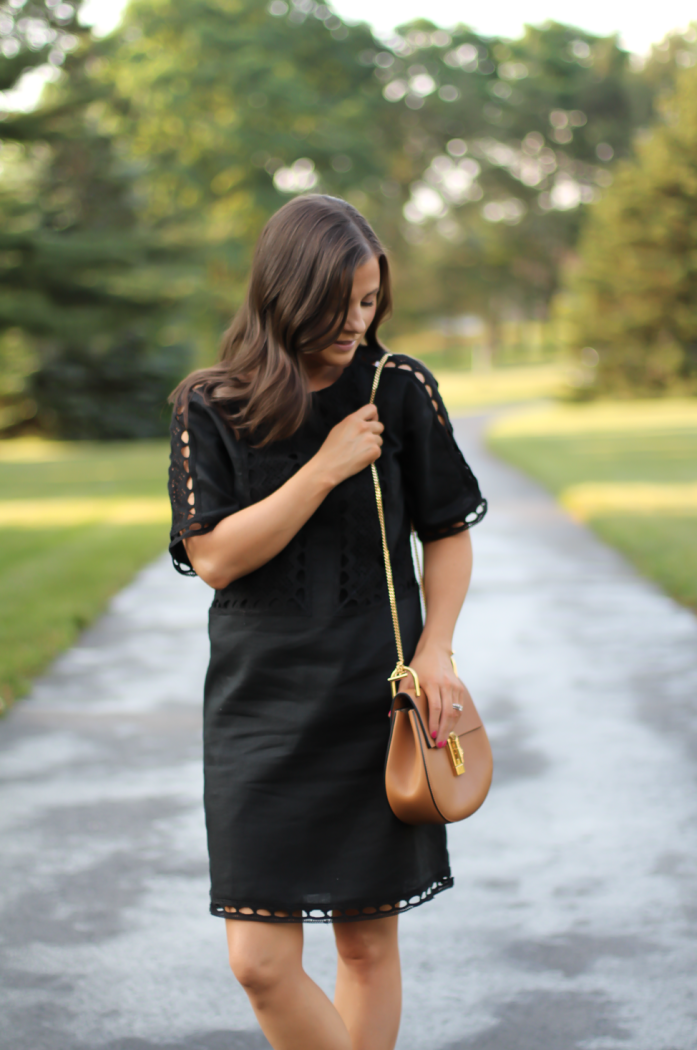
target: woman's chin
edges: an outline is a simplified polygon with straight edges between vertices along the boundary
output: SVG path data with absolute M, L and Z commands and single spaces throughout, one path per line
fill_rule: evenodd
M 358 341 L 354 342 L 343 347 L 341 344 L 334 344 L 322 351 L 318 356 L 322 363 L 329 366 L 345 368 L 350 364 L 354 356 L 358 346 Z

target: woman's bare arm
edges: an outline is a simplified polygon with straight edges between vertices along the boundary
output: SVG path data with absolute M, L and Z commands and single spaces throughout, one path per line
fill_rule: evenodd
M 188 538 L 184 541 L 188 556 L 195 571 L 208 585 L 216 589 L 223 589 L 230 583 L 267 563 L 288 544 L 335 486 L 376 460 L 381 453 L 383 425 L 378 421 L 377 410 L 374 405 L 367 405 L 350 415 L 334 427 L 316 455 L 282 486 L 268 497 L 223 519 L 208 533 Z
M 457 713 L 453 708 L 453 702 L 461 703 L 464 694 L 462 684 L 454 672 L 450 658 L 454 628 L 468 590 L 472 571 L 472 548 L 469 530 L 456 535 L 424 544 L 424 584 L 427 612 L 424 628 L 411 663 L 418 675 L 428 701 L 429 713 L 429 732 L 441 747 L 457 721 Z

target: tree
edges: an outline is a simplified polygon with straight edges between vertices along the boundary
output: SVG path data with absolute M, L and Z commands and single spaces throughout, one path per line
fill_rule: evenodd
M 675 87 L 676 73 L 685 68 L 691 68 L 697 64 L 697 23 L 694 23 L 684 31 L 672 31 L 660 42 L 652 46 L 648 58 L 640 61 L 640 78 L 654 99 L 673 94 Z
M 31 114 L 8 114 L 0 127 L 5 165 L 0 193 L 1 230 L 0 235 L 0 330 L 5 330 L 5 356 L 22 332 L 34 366 L 21 391 L 4 391 L 18 406 L 14 421 L 31 416 L 44 428 L 63 436 L 116 438 L 152 436 L 166 429 L 166 396 L 185 367 L 186 348 L 172 335 L 173 305 L 178 293 L 170 262 L 176 248 L 138 221 L 132 197 L 132 175 L 117 154 L 113 138 L 93 119 L 93 108 L 100 105 L 105 89 L 92 72 L 107 44 L 91 41 L 70 5 L 25 4 L 20 20 L 10 20 L 18 5 L 1 4 L 0 17 L 6 19 L 5 57 L 0 62 L 0 78 L 7 85 L 17 81 L 23 70 L 47 58 L 64 69 L 57 83 L 45 92 L 45 101 Z
M 402 233 L 413 247 L 400 253 L 401 270 L 409 286 L 412 321 L 428 309 L 445 314 L 471 310 L 489 317 L 493 325 L 506 302 L 529 314 L 544 310 L 557 287 L 561 265 L 575 243 L 586 206 L 611 182 L 610 161 L 631 151 L 631 130 L 651 119 L 651 90 L 632 69 L 614 37 L 603 38 L 551 22 L 540 28 L 527 27 L 524 36 L 515 42 L 482 37 L 463 27 L 448 35 L 424 21 L 403 28 L 389 43 L 393 59 L 378 51 L 374 54 L 375 75 L 384 81 L 384 97 L 399 109 L 405 140 L 420 161 L 420 171 L 410 184 Z M 424 279 L 424 256 L 428 259 L 429 278 Z
M 372 220 L 391 252 L 400 310 L 392 332 L 467 312 L 488 318 L 492 345 L 503 314 L 541 317 L 558 288 L 560 271 L 573 251 L 588 207 L 611 184 L 616 160 L 632 155 L 634 130 L 651 124 L 654 99 L 692 46 L 686 36 L 669 48 L 669 63 L 652 60 L 643 71 L 634 69 L 614 38 L 601 38 L 555 23 L 528 29 L 517 42 L 482 37 L 461 26 L 451 34 L 420 20 L 383 41 L 375 40 L 367 26 L 346 26 L 326 5 L 310 0 L 169 0 L 132 0 L 122 27 L 106 40 L 94 41 L 62 4 L 24 0 L 33 21 L 12 20 L 4 84 L 13 84 L 23 68 L 48 60 L 63 70 L 35 113 L 8 115 L 0 125 L 5 165 L 0 181 L 0 327 L 9 333 L 0 349 L 7 359 L 4 397 L 21 414 L 34 396 L 41 424 L 66 434 L 116 436 L 156 432 L 164 425 L 163 396 L 187 365 L 186 344 L 194 344 L 197 364 L 213 359 L 221 331 L 242 297 L 254 243 L 266 219 L 292 194 L 314 189 L 346 197 Z M 9 17 L 22 1 L 0 2 L 0 15 Z M 21 394 L 21 376 L 39 366 Z
M 208 243 L 208 302 L 200 313 L 213 319 L 210 343 L 241 296 L 252 247 L 264 220 L 292 193 L 314 188 L 349 198 L 373 221 L 393 252 L 404 327 L 431 316 L 475 310 L 494 319 L 507 301 L 538 314 L 556 291 L 561 262 L 575 242 L 583 208 L 609 180 L 608 162 L 630 150 L 631 129 L 649 118 L 651 92 L 628 67 L 628 57 L 613 38 L 602 39 L 554 22 L 513 42 L 482 38 L 462 26 L 452 35 L 421 20 L 380 43 L 365 26 L 346 27 L 326 6 L 306 0 L 273 3 L 268 9 L 251 0 L 133 0 L 118 45 L 101 73 L 120 103 L 104 112 L 142 173 L 137 184 L 148 221 L 180 224 Z
M 674 388 L 697 392 L 697 66 L 678 73 L 675 93 L 660 105 L 661 119 L 650 136 L 644 135 L 636 144 L 636 157 L 617 167 L 614 182 L 601 200 L 593 206 L 580 241 L 578 261 L 568 275 L 571 317 L 575 325 L 577 346 L 587 344 L 599 354 L 598 387 L 603 392 L 659 394 Z
M 145 221 L 185 231 L 207 245 L 206 299 L 202 310 L 211 316 L 211 341 L 217 343 L 219 331 L 242 296 L 253 246 L 265 221 L 291 194 L 316 189 L 349 197 L 370 178 L 379 186 L 389 166 L 387 154 L 398 147 L 398 137 L 390 130 L 379 84 L 357 57 L 373 40 L 367 27 L 348 28 L 321 4 L 270 5 L 276 16 L 256 0 L 135 0 L 129 8 L 119 42 L 99 73 L 114 101 L 103 110 L 102 120 L 115 130 L 136 173 L 136 185 Z

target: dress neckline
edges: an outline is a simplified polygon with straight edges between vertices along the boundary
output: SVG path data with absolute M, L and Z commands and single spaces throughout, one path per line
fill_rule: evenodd
M 317 391 L 312 391 L 311 394 L 313 398 L 337 389 L 341 384 L 345 382 L 347 375 L 354 372 L 357 366 L 358 361 L 364 357 L 365 353 L 371 349 L 367 344 L 361 344 L 357 349 L 350 363 L 343 370 L 340 376 L 334 382 L 323 388 Z

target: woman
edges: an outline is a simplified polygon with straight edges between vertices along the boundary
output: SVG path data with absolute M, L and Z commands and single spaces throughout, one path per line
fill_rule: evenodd
M 204 700 L 205 805 L 211 872 L 211 911 L 226 919 L 231 968 L 250 999 L 264 1033 L 275 1050 L 392 1050 L 397 1039 L 401 1002 L 397 915 L 452 885 L 443 826 L 406 826 L 393 815 L 386 800 L 383 773 L 390 697 L 386 680 L 396 661 L 370 464 L 378 461 L 404 646 L 428 698 L 431 736 L 444 747 L 463 688 L 450 662 L 452 632 L 469 584 L 472 554 L 467 528 L 486 512 L 476 481 L 459 452 L 434 380 L 421 363 L 397 354 L 387 362 L 374 406 L 368 403 L 377 362 L 384 354 L 376 334 L 391 305 L 387 255 L 366 220 L 349 203 L 312 194 L 286 204 L 268 223 L 257 246 L 247 298 L 225 337 L 220 365 L 191 374 L 174 393 L 170 490 L 173 506 L 172 555 L 178 571 L 197 574 L 216 591 L 210 614 L 211 655 Z M 302 922 L 332 922 L 339 952 L 334 1005 L 302 969 Z M 411 521 L 425 544 L 426 623 L 422 621 L 409 543 Z

